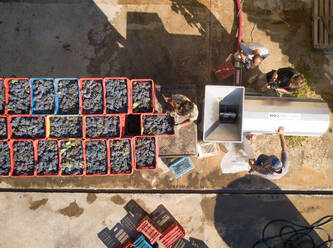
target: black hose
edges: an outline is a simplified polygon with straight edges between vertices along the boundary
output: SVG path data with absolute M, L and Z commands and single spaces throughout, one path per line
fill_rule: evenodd
M 323 226 L 333 221 L 333 215 L 327 215 L 318 220 L 312 224 L 308 226 L 300 225 L 296 223 L 287 220 L 281 219 L 274 220 L 267 223 L 262 232 L 262 239 L 257 241 L 252 247 L 254 248 L 259 245 L 263 245 L 263 247 L 271 248 L 275 247 L 269 244 L 269 242 L 276 244 L 283 244 L 283 247 L 296 247 L 293 245 L 297 244 L 297 247 L 307 247 L 317 248 L 332 247 L 333 240 L 330 235 L 322 226 Z M 268 228 L 272 225 L 277 223 L 284 224 L 280 229 L 278 235 L 268 236 L 266 238 L 266 232 Z M 317 244 L 311 235 L 317 231 L 322 231 L 327 235 L 327 239 L 321 243 Z

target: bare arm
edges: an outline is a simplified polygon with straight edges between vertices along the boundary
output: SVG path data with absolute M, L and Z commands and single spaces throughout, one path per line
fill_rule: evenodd
M 194 121 L 192 120 L 187 120 L 181 123 L 177 124 L 177 126 L 183 127 L 192 123 Z
M 277 88 L 277 91 L 282 92 L 280 93 L 290 94 L 293 92 L 290 92 L 283 88 Z
M 283 152 L 288 152 L 286 142 L 284 136 L 284 127 L 280 127 L 278 130 L 278 132 L 280 140 L 282 151 Z
M 258 171 L 259 170 L 259 166 L 255 165 L 254 162 L 256 160 L 252 159 L 249 159 L 249 162 L 248 162 L 250 166 L 253 170 Z

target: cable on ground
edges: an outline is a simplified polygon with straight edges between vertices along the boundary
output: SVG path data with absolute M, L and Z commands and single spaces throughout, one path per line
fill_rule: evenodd
M 323 217 L 312 224 L 307 226 L 303 225 L 300 225 L 290 221 L 282 219 L 279 219 L 271 221 L 265 226 L 262 232 L 262 239 L 257 241 L 252 247 L 263 247 L 272 248 L 279 244 L 289 248 L 296 247 L 303 248 L 301 247 L 312 248 L 317 248 L 332 247 L 333 240 L 330 235 L 323 227 L 325 225 L 333 221 L 333 215 L 328 215 Z M 274 224 L 282 224 L 278 234 L 271 236 L 266 236 L 266 232 L 269 227 Z M 316 244 L 314 239 L 311 235 L 316 234 L 317 230 L 322 232 L 327 235 L 327 239 L 320 243 Z

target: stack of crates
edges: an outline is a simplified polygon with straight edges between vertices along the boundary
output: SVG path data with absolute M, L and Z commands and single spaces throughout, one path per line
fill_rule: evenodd
M 185 233 L 185 232 L 182 226 L 176 221 L 167 228 L 162 234 L 160 241 L 165 247 L 166 248 L 171 248 L 173 244 L 177 242 L 180 239 L 184 237 Z
M 138 225 L 137 230 L 139 232 L 140 232 L 146 236 L 149 240 L 151 244 L 153 244 L 160 238 L 162 234 L 159 226 L 152 221 L 149 216 L 145 216 L 140 222 Z
M 176 221 L 166 228 L 165 231 L 161 232 L 161 229 L 150 217 L 146 216 L 139 222 L 137 229 L 137 231 L 141 232 L 143 235 L 138 238 L 134 243 L 135 247 L 143 248 L 150 247 L 152 246 L 136 246 L 136 242 L 142 244 L 139 242 L 145 243 L 144 240 L 144 236 L 149 240 L 150 244 L 153 244 L 159 239 L 162 244 L 163 244 L 165 248 L 171 248 L 173 244 L 177 242 L 177 241 L 185 236 L 185 232 L 182 226 Z

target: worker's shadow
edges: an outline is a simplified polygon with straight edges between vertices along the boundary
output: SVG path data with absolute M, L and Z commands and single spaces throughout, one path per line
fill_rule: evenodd
M 262 239 L 262 232 L 266 224 L 272 220 L 283 219 L 296 223 L 300 225 L 309 226 L 309 224 L 302 215 L 296 208 L 286 195 L 280 194 L 279 195 L 273 194 L 222 194 L 217 197 L 214 216 L 215 226 L 217 231 L 224 241 L 231 247 L 252 247 L 257 241 Z M 229 184 L 226 188 L 236 190 L 240 188 L 245 188 L 252 189 L 253 185 L 260 186 L 263 190 L 268 189 L 272 189 L 279 190 L 279 187 L 272 182 L 259 176 L 249 175 L 236 180 Z M 282 240 L 278 238 L 266 242 L 271 246 L 265 246 L 261 243 L 253 247 L 310 247 L 308 242 L 298 246 L 294 245 L 310 238 L 304 237 L 297 241 L 295 236 L 291 238 L 291 235 L 285 235 L 283 239 L 294 238 L 293 246 L 283 246 Z M 279 222 L 269 226 L 266 233 L 266 237 L 278 235 L 280 230 L 287 223 Z M 317 245 L 323 242 L 316 233 L 309 233 Z M 300 228 L 289 224 L 289 228 L 283 230 L 283 232 L 293 230 L 290 228 Z

